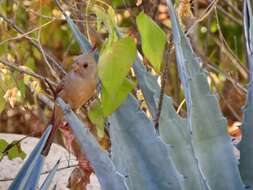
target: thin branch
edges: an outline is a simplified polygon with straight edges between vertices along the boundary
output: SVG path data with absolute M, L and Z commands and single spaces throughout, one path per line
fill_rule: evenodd
M 43 76 L 28 70 L 21 67 L 20 67 L 8 62 L 8 61 L 1 59 L 0 62 L 1 63 L 6 66 L 19 72 L 22 73 L 26 74 L 41 80 L 44 81 L 46 80 L 50 82 L 50 84 L 54 85 L 55 87 L 56 85 L 56 83 L 47 78 Z
M 11 27 L 17 32 L 21 34 L 22 34 L 26 33 L 21 29 L 11 20 L 6 17 L 0 13 L 0 18 L 1 18 Z M 61 64 L 58 63 L 53 56 L 52 56 L 46 51 L 44 51 L 44 52 L 47 57 L 58 70 L 59 68 L 59 71 L 65 75 L 66 73 L 66 72 L 61 65 Z M 25 38 L 36 48 L 42 53 L 41 50 L 42 49 L 44 48 L 41 48 L 37 41 L 32 40 L 29 36 L 25 35 L 24 38 Z
M 243 18 L 243 16 L 242 12 L 238 9 L 237 8 L 234 4 L 232 4 L 230 0 L 226 0 L 224 1 L 237 15 L 241 18 Z
M 217 4 L 217 9 L 232 21 L 241 26 L 243 26 L 243 24 L 242 20 L 239 19 L 230 14 L 222 7 L 218 5 Z
M 222 92 L 220 92 L 219 94 L 217 85 L 212 75 L 209 74 L 210 79 L 213 81 L 214 86 L 216 90 L 216 91 L 223 100 L 224 102 L 228 107 L 228 108 L 231 112 L 234 117 L 239 121 L 241 121 L 241 118 L 234 109 L 227 101 L 227 100 L 224 96 Z
M 54 21 L 54 19 L 51 20 L 46 23 L 44 23 L 44 24 L 37 27 L 27 32 L 20 34 L 17 35 L 17 36 L 10 38 L 4 40 L 0 42 L 0 46 L 1 45 L 5 43 L 13 40 L 17 40 L 25 37 L 34 32 L 39 30 L 44 27 L 48 25 Z
M 230 81 L 233 85 L 235 88 L 236 89 L 240 92 L 243 92 L 245 94 L 247 93 L 247 89 L 241 85 L 238 81 L 236 81 L 230 76 L 226 73 L 218 68 L 216 65 L 207 63 L 206 65 L 208 69 L 210 69 L 224 76 L 225 78 L 226 79 Z
M 203 21 L 212 11 L 216 6 L 216 4 L 217 4 L 219 0 L 213 0 L 209 5 L 197 19 L 188 30 L 187 29 L 186 35 L 190 35 L 188 34 L 197 26 L 199 22 Z
M 45 15 L 41 13 L 35 11 L 31 9 L 28 9 L 27 11 L 32 13 L 33 14 L 37 16 L 39 16 L 46 19 L 53 19 L 61 21 L 65 21 L 67 19 L 63 18 L 59 18 L 51 16 Z M 88 21 L 88 23 L 95 23 L 101 19 L 97 18 L 93 17 L 95 16 L 89 15 L 87 16 L 84 16 L 84 18 L 88 17 L 86 18 L 90 19 Z M 86 19 L 80 19 L 72 18 L 70 18 L 74 21 L 78 23 L 83 23 L 87 22 Z
M 242 76 L 246 79 L 248 79 L 248 69 L 242 64 L 241 64 L 239 59 L 235 56 L 233 51 L 229 46 L 222 32 L 219 21 L 217 10 L 215 8 L 215 15 L 217 22 L 217 26 L 220 37 L 223 44 L 222 44 L 215 38 L 214 37 L 215 44 L 216 42 L 219 46 L 220 47 L 224 47 L 222 46 L 224 43 L 225 47 L 226 48 L 221 48 L 221 52 L 222 50 L 232 62 L 239 71 Z
M 9 150 L 15 146 L 17 145 L 28 137 L 29 136 L 25 136 L 20 139 L 16 141 L 14 141 L 7 145 L 7 147 L 0 153 L 2 154 L 0 160 L 1 162 L 2 160 L 3 159 L 5 155 L 7 155 Z
M 165 62 L 164 67 L 162 73 L 161 87 L 159 100 L 157 112 L 156 117 L 154 121 L 154 126 L 157 130 L 159 126 L 159 122 L 162 109 L 163 102 L 164 96 L 165 85 L 167 80 L 168 70 L 169 70 L 169 66 L 168 62 L 171 54 L 173 51 L 171 50 L 174 50 L 173 46 L 172 39 L 170 39 L 170 42 L 168 46 L 169 47 L 169 51 L 165 53 Z
M 71 165 L 59 168 L 56 170 L 58 172 L 62 170 L 64 170 L 74 167 L 79 166 L 76 164 L 72 165 Z M 13 181 L 15 179 L 13 178 L 7 178 L 5 179 L 0 179 L 0 183 L 1 182 Z M 47 171 L 41 173 L 40 175 L 44 175 L 49 173 L 51 170 L 47 170 Z

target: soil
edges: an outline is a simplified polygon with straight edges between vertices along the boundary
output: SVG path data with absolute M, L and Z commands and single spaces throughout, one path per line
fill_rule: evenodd
M 57 172 L 49 189 L 52 189 L 55 184 L 57 184 L 57 190 L 68 190 L 67 185 L 69 177 L 77 162 L 74 156 L 69 154 L 67 150 L 57 144 L 53 144 L 53 145 L 49 154 L 45 161 L 45 163 L 42 172 L 46 172 L 53 168 L 58 159 L 61 159 L 60 164 L 58 169 L 62 168 Z M 20 158 L 16 158 L 10 161 L 6 155 L 0 163 L 0 190 L 6 190 L 9 186 L 19 170 L 25 161 Z M 38 140 L 39 139 L 35 138 L 29 137 L 24 140 L 21 143 L 22 150 L 28 155 L 29 155 L 36 144 L 37 144 Z M 87 190 L 101 190 L 99 183 L 95 175 L 93 173 L 90 179 L 91 183 L 87 186 Z M 0 139 L 3 139 L 10 143 L 14 140 L 18 140 L 25 136 L 22 135 L 6 134 L 0 133 Z M 42 184 L 47 174 L 42 174 L 39 182 L 39 186 Z

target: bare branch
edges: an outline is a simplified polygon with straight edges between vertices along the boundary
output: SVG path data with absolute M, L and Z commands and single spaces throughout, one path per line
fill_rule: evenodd
M 58 63 L 54 57 L 50 55 L 47 51 L 44 50 L 44 53 L 45 55 L 58 70 L 65 75 L 66 73 L 66 72 L 63 68 L 60 63 Z M 0 13 L 0 18 L 1 18 L 11 27 L 17 32 L 21 34 L 25 34 L 25 32 L 21 29 L 11 20 L 6 17 Z M 33 40 L 29 37 L 26 35 L 23 37 L 25 38 L 36 48 L 42 53 L 41 50 L 43 49 L 39 44 L 38 42 Z

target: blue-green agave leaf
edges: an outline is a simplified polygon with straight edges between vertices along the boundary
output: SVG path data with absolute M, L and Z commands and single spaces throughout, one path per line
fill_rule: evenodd
M 29 176 L 30 177 L 32 172 L 33 172 L 34 167 L 36 167 L 36 164 L 40 156 L 48 137 L 52 129 L 52 125 L 49 125 L 42 136 L 37 144 L 24 164 L 16 176 L 14 180 L 11 185 L 10 184 L 9 190 L 22 190 L 26 187 L 25 186 L 29 180 Z M 38 172 L 40 172 L 39 170 Z
M 138 80 L 138 85 L 142 92 L 145 100 L 147 104 L 149 110 L 153 118 L 156 119 L 157 112 L 157 108 L 155 100 L 155 98 L 154 98 L 156 94 L 160 93 L 160 88 L 157 82 L 157 78 L 159 77 L 153 75 L 148 71 L 147 70 L 145 66 L 142 62 L 140 53 L 137 54 L 137 60 L 136 58 L 134 65 L 133 63 L 133 68 L 135 73 Z
M 168 8 L 172 24 L 173 39 L 176 51 L 177 64 L 181 80 L 184 88 L 184 92 L 187 104 L 187 126 L 192 133 L 192 142 L 196 156 L 199 162 L 202 171 L 211 189 L 228 190 L 226 189 L 235 190 L 245 189 L 241 179 L 238 167 L 238 163 L 233 153 L 233 148 L 232 143 L 227 133 L 226 126 L 226 120 L 222 115 L 216 98 L 210 91 L 205 72 L 201 67 L 201 62 L 195 55 L 188 40 L 185 36 L 180 27 L 171 0 L 167 0 Z
M 164 96 L 163 104 L 160 117 L 159 124 L 159 133 L 164 141 L 171 146 L 171 155 L 174 162 L 176 166 L 179 171 L 184 177 L 184 188 L 187 190 L 206 190 L 210 188 L 202 173 L 202 172 L 196 158 L 195 153 L 193 149 L 189 133 L 187 129 L 187 121 L 183 118 L 178 115 L 173 107 L 173 103 L 171 98 L 167 96 Z M 158 101 L 158 95 L 157 100 Z
M 70 125 L 83 153 L 85 154 L 95 172 L 103 190 L 127 190 L 128 188 L 125 182 L 125 177 L 118 172 L 109 157 L 108 152 L 102 149 L 98 143 L 95 138 L 90 132 L 88 128 L 84 126 L 84 125 L 78 118 L 70 108 L 62 99 L 58 97 L 56 101 L 59 105 L 63 111 L 66 119 Z
M 47 190 L 52 182 L 53 178 L 55 175 L 59 165 L 60 161 L 59 159 L 57 162 L 51 170 L 44 181 L 40 188 L 40 190 Z
M 243 111 L 242 137 L 242 139 L 239 145 L 240 153 L 240 163 L 239 167 L 242 178 L 244 182 L 247 186 L 249 186 L 253 187 L 253 161 L 252 163 L 253 157 L 253 102 L 253 18 L 251 1 L 249 0 L 245 0 L 244 3 L 244 26 L 246 45 L 249 67 L 250 75 L 250 79 L 248 87 L 247 101 Z
M 159 136 L 157 136 L 151 121 L 146 117 L 145 113 L 138 108 L 138 102 L 133 96 L 129 95 L 123 105 L 115 112 L 112 115 L 109 119 L 110 125 L 110 133 L 112 148 L 112 159 L 117 169 L 126 177 L 129 188 L 139 190 L 139 189 L 152 190 L 163 190 L 167 189 L 176 190 L 183 189 L 182 185 L 183 179 L 181 175 L 178 172 L 170 156 L 169 146 L 164 143 Z
M 183 175 L 185 179 L 183 183 L 186 190 L 187 189 L 204 189 L 209 186 L 207 184 L 203 178 L 204 178 L 199 168 L 198 163 L 194 156 L 194 153 L 191 147 L 190 142 L 190 136 L 187 132 L 186 123 L 185 119 L 181 118 L 176 112 L 174 108 L 173 103 L 170 97 L 164 95 L 163 105 L 162 112 L 159 123 L 159 133 L 164 141 L 171 146 L 171 155 L 174 162 L 179 172 Z M 156 119 L 158 103 L 158 99 L 161 89 L 157 82 L 157 76 L 151 74 L 146 68 L 142 62 L 142 58 L 139 52 L 138 56 L 133 66 L 136 76 L 138 80 L 138 85 L 142 91 L 146 102 L 153 118 Z M 123 36 L 120 32 L 117 32 L 119 36 Z
M 34 167 L 26 184 L 24 189 L 34 190 L 37 189 L 37 185 L 39 180 L 42 168 L 44 164 L 45 158 L 45 156 L 41 155 L 37 158 L 36 163 Z

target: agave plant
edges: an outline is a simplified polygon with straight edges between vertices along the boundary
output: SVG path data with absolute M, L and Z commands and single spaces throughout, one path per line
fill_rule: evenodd
M 143 64 L 141 54 L 137 51 L 137 57 L 132 66 L 138 81 L 138 86 L 142 92 L 151 114 L 151 118 L 139 108 L 139 102 L 130 92 L 132 88 L 129 88 L 125 96 L 123 88 L 120 98 L 123 102 L 115 111 L 107 115 L 110 125 L 111 155 L 106 151 L 102 149 L 91 133 L 63 101 L 58 97 L 56 101 L 63 110 L 66 118 L 87 158 L 90 162 L 97 176 L 103 190 L 137 189 L 154 190 L 163 190 L 167 189 L 176 190 L 186 189 L 193 190 L 211 189 L 220 190 L 231 190 L 250 189 L 253 185 L 253 164 L 252 160 L 253 154 L 253 122 L 251 117 L 253 109 L 252 94 L 253 45 L 252 8 L 250 0 L 244 0 L 244 25 L 248 58 L 250 69 L 250 79 L 247 102 L 244 110 L 243 137 L 239 147 L 241 152 L 240 165 L 233 152 L 233 146 L 231 140 L 226 131 L 226 120 L 221 113 L 216 96 L 210 91 L 205 70 L 201 65 L 201 61 L 195 54 L 188 39 L 181 29 L 171 0 L 167 0 L 168 9 L 172 25 L 173 42 L 175 49 L 178 69 L 183 88 L 187 106 L 187 117 L 183 118 L 175 111 L 171 97 L 165 95 L 162 108 L 158 131 L 154 128 L 152 120 L 156 118 L 160 92 L 160 87 L 157 82 L 157 76 L 152 75 Z M 40 153 L 46 138 L 50 132 L 50 127 L 44 134 L 35 150 L 37 154 L 32 153 L 29 159 L 31 166 L 26 163 L 11 186 L 10 189 L 36 189 L 27 182 L 38 180 L 40 169 L 33 169 L 36 165 L 41 169 Z M 77 41 L 84 52 L 88 51 L 91 47 L 88 41 L 68 15 L 64 14 L 67 21 Z M 112 27 L 117 37 L 117 41 L 125 37 L 116 27 Z M 139 24 L 145 19 L 149 22 L 147 17 L 141 13 Z M 106 89 L 106 84 L 101 76 L 102 85 Z M 149 26 L 153 27 L 155 23 L 150 22 Z M 121 81 L 125 81 L 125 75 Z M 143 36 L 145 32 L 140 31 Z M 46 185 L 41 189 L 46 189 Z

